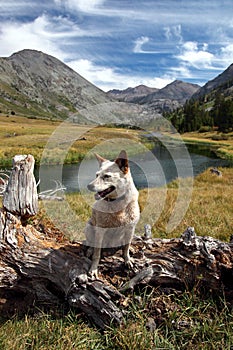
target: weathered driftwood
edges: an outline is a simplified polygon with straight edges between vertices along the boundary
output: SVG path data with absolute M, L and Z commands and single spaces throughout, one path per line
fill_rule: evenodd
M 41 304 L 52 306 L 66 303 L 80 310 L 99 327 L 103 328 L 113 322 L 120 323 L 127 309 L 126 295 L 128 295 L 134 290 L 146 285 L 163 289 L 170 288 L 181 291 L 195 286 L 209 291 L 210 289 L 217 293 L 224 292 L 229 298 L 233 299 L 233 243 L 224 243 L 209 237 L 197 237 L 193 228 L 188 228 L 180 238 L 168 239 L 151 239 L 150 230 L 146 226 L 146 235 L 141 237 L 134 237 L 131 247 L 131 255 L 134 259 L 133 268 L 130 270 L 124 266 L 119 249 L 104 249 L 99 269 L 99 279 L 93 281 L 87 274 L 91 264 L 90 255 L 90 249 L 81 243 L 59 243 L 55 240 L 36 230 L 33 226 L 22 224 L 20 215 L 9 212 L 5 206 L 0 213 L 0 311 L 5 311 L 12 302 L 12 295 L 17 296 L 17 301 L 14 305 L 16 311 L 22 304 L 22 299 L 28 303 L 35 301 Z M 20 171 L 22 177 L 24 172 Z
M 38 199 L 44 200 L 48 200 L 63 201 L 64 199 L 64 192 L 66 189 L 59 181 L 55 181 L 54 179 L 55 186 L 54 188 L 46 190 L 43 191 L 38 194 Z
M 16 155 L 13 160 L 13 166 L 11 174 L 4 194 L 3 201 L 3 206 L 7 211 L 12 213 L 23 218 L 29 217 L 35 215 L 38 210 L 38 199 L 36 186 L 36 182 L 33 174 L 34 166 L 35 161 L 33 155 Z

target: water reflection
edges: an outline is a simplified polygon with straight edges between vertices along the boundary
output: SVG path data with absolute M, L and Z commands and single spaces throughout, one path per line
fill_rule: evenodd
M 171 147 L 169 149 L 157 144 L 153 150 L 130 157 L 130 161 L 131 171 L 136 185 L 138 189 L 142 188 L 162 186 L 178 177 L 186 177 L 191 175 L 195 176 L 202 172 L 209 167 L 220 167 L 229 166 L 229 161 L 212 157 L 213 153 L 206 148 L 202 148 L 202 152 L 193 146 L 188 146 L 191 162 L 188 162 L 186 157 L 184 154 L 182 146 Z M 98 162 L 94 159 L 92 160 L 86 160 L 81 163 L 82 164 L 64 165 L 61 170 L 61 166 L 43 166 L 44 179 L 46 179 L 46 187 L 43 183 L 43 189 L 54 187 L 53 180 L 61 180 L 61 175 L 63 185 L 67 188 L 67 192 L 75 192 L 81 189 L 86 189 L 86 185 L 94 178 L 98 167 Z M 39 169 L 36 169 L 36 175 L 38 178 Z M 179 173 L 178 175 L 177 169 L 179 169 Z M 202 154 L 194 153 L 197 152 Z

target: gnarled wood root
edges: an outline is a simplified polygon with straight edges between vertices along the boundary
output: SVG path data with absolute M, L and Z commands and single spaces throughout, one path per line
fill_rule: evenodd
M 45 236 L 30 225 L 23 226 L 18 218 L 2 209 L 1 213 L 0 230 L 0 294 L 10 292 L 20 293 L 32 300 L 49 305 L 66 303 L 81 310 L 98 326 L 103 328 L 113 322 L 119 324 L 124 316 L 125 310 L 125 294 L 133 291 L 135 287 L 147 285 L 163 288 L 170 288 L 181 290 L 197 285 L 207 290 L 222 291 L 233 297 L 233 243 L 224 243 L 209 237 L 198 237 L 192 228 L 188 228 L 180 238 L 168 239 L 156 239 L 140 237 L 134 237 L 131 247 L 131 255 L 134 259 L 132 271 L 125 268 L 120 252 L 109 249 L 103 251 L 103 256 L 99 268 L 100 275 L 98 280 L 93 281 L 87 276 L 91 261 L 87 256 L 87 247 L 81 243 L 71 244 L 67 243 L 59 244 L 54 240 Z

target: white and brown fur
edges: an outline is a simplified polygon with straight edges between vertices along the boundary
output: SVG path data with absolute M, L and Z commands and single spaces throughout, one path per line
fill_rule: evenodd
M 131 259 L 129 253 L 129 248 L 140 214 L 138 202 L 138 192 L 134 184 L 130 171 L 128 158 L 125 151 L 121 151 L 115 161 L 108 160 L 96 154 L 96 157 L 99 163 L 99 169 L 96 173 L 96 177 L 88 186 L 88 190 L 95 192 L 96 201 L 93 206 L 92 211 L 92 215 L 86 226 L 86 243 L 94 248 L 91 267 L 89 272 L 92 277 L 98 277 L 98 266 L 102 248 L 123 246 L 123 255 L 125 264 L 131 266 Z

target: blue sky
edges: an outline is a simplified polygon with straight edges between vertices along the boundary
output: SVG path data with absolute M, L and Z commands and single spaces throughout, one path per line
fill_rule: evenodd
M 215 77 L 233 63 L 233 0 L 107 0 L 42 0 L 38 1 L 20 0 L 0 0 L 0 56 L 5 57 L 25 48 L 39 50 L 56 57 L 64 62 L 88 80 L 105 91 L 115 88 L 122 89 L 143 84 L 152 87 L 161 88 L 176 79 L 203 85 L 209 80 Z

